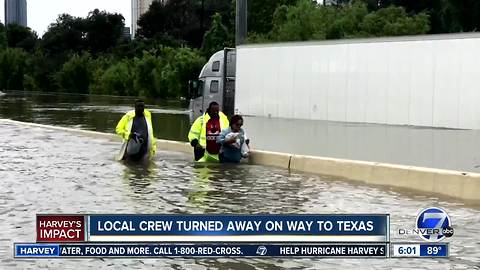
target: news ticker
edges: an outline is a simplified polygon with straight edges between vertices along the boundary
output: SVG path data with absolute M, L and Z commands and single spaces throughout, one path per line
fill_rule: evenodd
M 355 258 L 362 257 L 371 258 L 404 257 L 447 257 L 449 253 L 449 244 L 429 243 L 390 243 L 389 214 L 371 215 L 353 215 L 349 214 L 339 215 L 120 215 L 36 215 L 36 243 L 18 243 L 14 245 L 14 257 L 19 258 L 36 258 L 45 257 L 49 258 L 74 257 L 82 258 L 111 257 L 115 258 L 126 257 L 241 257 L 273 256 L 288 257 L 347 257 Z M 430 241 L 440 241 L 439 236 Z M 437 226 L 434 221 L 430 226 Z
M 389 214 L 381 215 L 37 215 L 36 230 L 37 235 L 36 242 L 167 242 L 171 243 L 186 242 L 255 242 L 259 243 L 280 242 L 297 242 L 301 243 L 312 242 L 389 242 Z
M 378 258 L 401 257 L 449 257 L 449 246 L 446 242 L 441 244 L 409 243 L 392 243 L 374 244 L 370 243 L 360 244 L 335 244 L 331 243 L 313 244 L 150 244 L 101 244 L 97 243 L 64 244 L 19 243 L 14 245 L 14 258 L 138 258 L 147 257 L 152 258 L 175 257 L 306 257 L 329 258 Z

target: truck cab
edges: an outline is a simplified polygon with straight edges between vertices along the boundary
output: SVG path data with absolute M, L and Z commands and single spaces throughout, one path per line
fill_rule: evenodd
M 236 57 L 235 49 L 230 48 L 226 48 L 223 50 L 217 52 L 210 57 L 209 61 L 205 64 L 200 73 L 198 80 L 189 81 L 189 90 L 191 98 L 189 106 L 190 114 L 190 121 L 192 122 L 204 113 L 210 103 L 215 101 L 219 104 L 222 111 L 228 116 L 233 115 L 234 109 L 235 89 Z

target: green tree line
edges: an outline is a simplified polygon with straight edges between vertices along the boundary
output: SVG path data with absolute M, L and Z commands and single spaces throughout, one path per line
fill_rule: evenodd
M 73 93 L 142 96 L 167 99 L 188 98 L 187 81 L 197 77 L 204 63 L 213 53 L 226 47 L 234 46 L 235 20 L 235 0 L 180 0 L 176 1 L 154 1 L 146 13 L 138 20 L 139 30 L 134 40 L 124 38 L 122 34 L 125 26 L 123 15 L 93 9 L 84 19 L 62 13 L 41 37 L 29 28 L 13 24 L 4 26 L 0 23 L 0 89 L 68 92 Z M 248 42 L 276 42 L 426 34 L 476 31 L 480 26 L 480 2 L 472 0 L 459 1 L 453 0 L 335 0 L 316 1 L 307 0 L 248 0 Z

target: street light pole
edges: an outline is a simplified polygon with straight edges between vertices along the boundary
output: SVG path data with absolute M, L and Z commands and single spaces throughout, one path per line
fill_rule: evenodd
M 237 45 L 243 44 L 247 36 L 247 0 L 236 0 L 236 38 L 235 40 Z
M 201 23 L 200 21 L 201 27 L 201 31 L 203 35 L 204 33 L 204 0 L 202 0 L 201 3 Z

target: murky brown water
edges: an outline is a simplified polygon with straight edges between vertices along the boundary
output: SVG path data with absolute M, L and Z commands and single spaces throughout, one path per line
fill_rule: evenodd
M 32 92 L 10 91 L 0 97 L 0 118 L 5 118 L 28 122 L 78 128 L 81 129 L 92 130 L 110 133 L 114 133 L 116 124 L 127 111 L 132 110 L 136 98 L 128 97 L 95 96 L 81 95 L 59 94 Z M 190 125 L 188 111 L 183 108 L 187 105 L 180 102 L 167 102 L 163 101 L 156 105 L 147 105 L 148 109 L 152 112 L 152 119 L 154 127 L 155 137 L 164 139 L 186 141 L 188 132 Z M 155 101 L 146 100 L 147 104 L 151 104 Z
M 336 179 L 314 175 L 290 172 L 280 169 L 258 166 L 221 166 L 217 165 L 201 166 L 194 165 L 189 155 L 170 152 L 160 152 L 149 167 L 127 166 L 114 161 L 113 157 L 121 143 L 100 139 L 94 139 L 67 132 L 19 125 L 0 121 L 0 269 L 222 269 L 372 269 L 480 269 L 480 238 L 477 233 L 477 228 L 480 223 L 480 211 L 433 197 L 407 195 L 391 190 L 354 184 Z M 392 241 L 401 240 L 420 241 L 415 237 L 404 239 L 394 233 L 399 228 L 412 227 L 418 210 L 430 206 L 441 206 L 449 212 L 456 232 L 451 239 L 451 257 L 447 259 L 362 259 L 175 259 L 144 259 L 128 260 L 124 259 L 48 260 L 13 260 L 13 242 L 32 242 L 35 237 L 35 213 L 242 213 L 391 213 Z
M 256 149 L 290 153 L 379 162 L 474 172 L 480 172 L 480 130 L 466 130 L 373 124 L 289 119 L 273 119 L 257 117 L 245 117 L 245 129 L 251 139 L 252 146 Z M 50 94 L 31 92 L 9 91 L 6 95 L 0 96 L 0 117 L 30 122 L 71 127 L 113 133 L 118 121 L 126 111 L 131 110 L 135 99 L 127 97 L 95 96 L 84 95 Z M 155 135 L 159 138 L 186 142 L 190 123 L 186 102 L 162 102 L 146 100 L 147 104 L 159 104 L 147 106 L 152 112 Z

